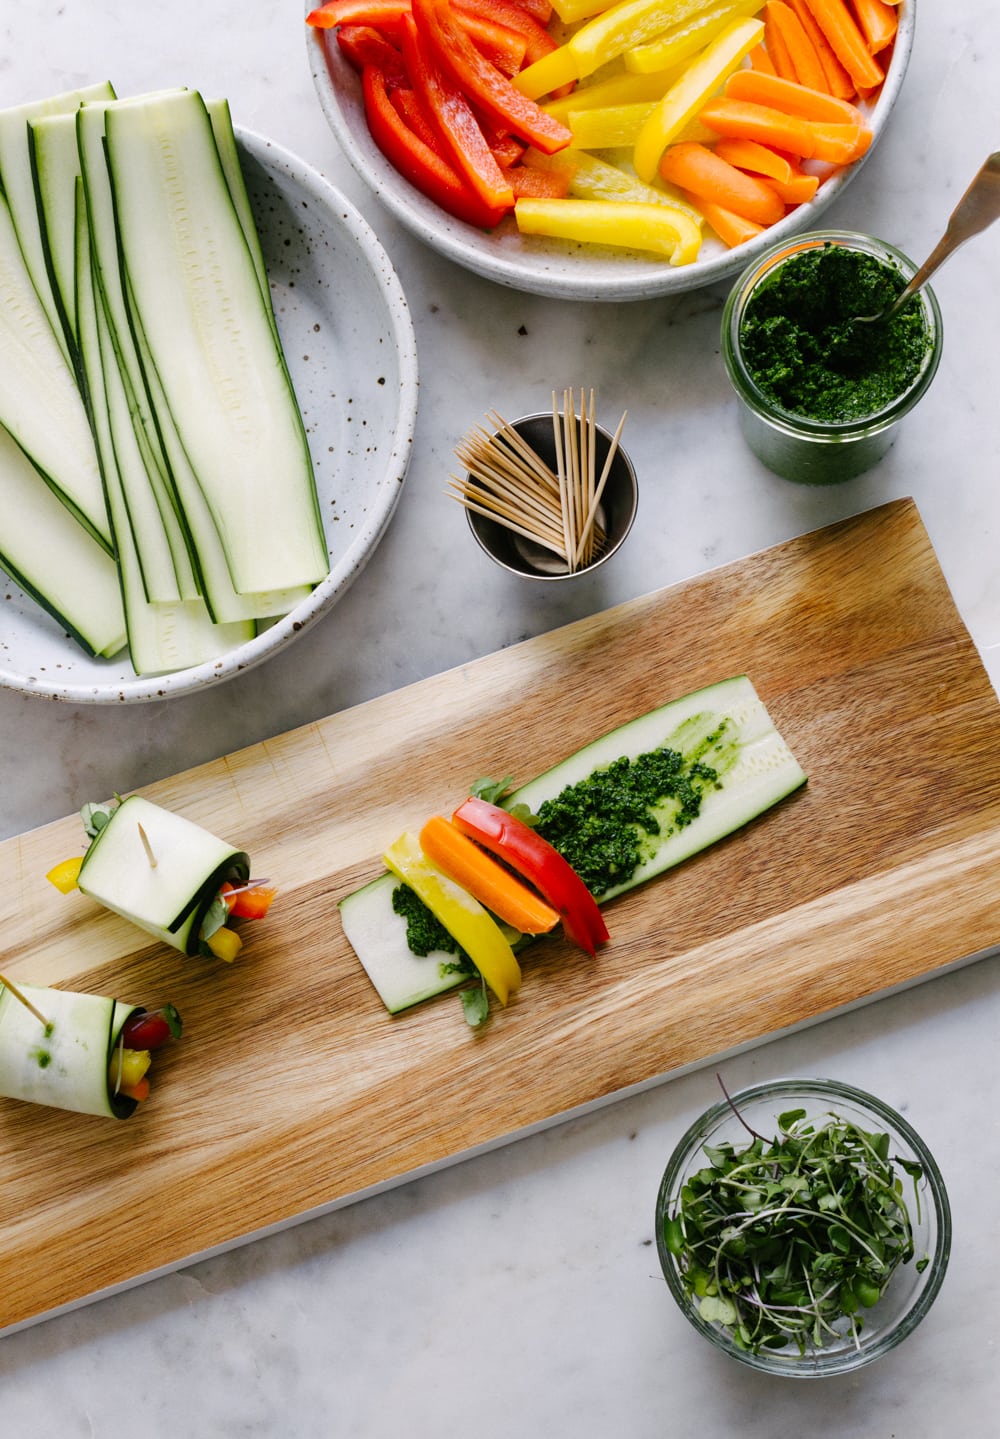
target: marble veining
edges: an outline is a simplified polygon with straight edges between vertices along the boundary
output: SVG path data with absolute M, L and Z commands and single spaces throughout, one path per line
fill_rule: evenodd
M 0 96 L 6 105 L 109 77 L 122 94 L 183 83 L 229 97 L 237 124 L 272 138 L 320 169 L 372 223 L 400 277 L 418 337 L 420 404 L 412 463 L 400 507 L 374 558 L 331 614 L 272 660 L 216 689 L 150 706 L 76 708 L 0 691 L 0 835 L 12 835 L 69 812 L 86 799 L 142 784 L 900 495 L 915 496 L 957 603 L 995 683 L 1000 679 L 1000 532 L 997 263 L 1000 228 L 970 243 L 934 284 L 944 312 L 945 354 L 934 386 L 877 469 L 839 489 L 805 490 L 768 475 L 743 448 L 720 360 L 717 334 L 726 285 L 654 301 L 608 307 L 548 300 L 492 285 L 421 247 L 383 210 L 340 153 L 315 100 L 298 4 L 128 6 L 117 0 L 51 8 L 26 0 L 0 19 Z M 969 1433 L 995 1433 L 998 1408 L 996 1197 L 1000 972 L 992 958 L 725 1061 L 730 1087 L 783 1073 L 841 1076 L 901 1107 L 935 1151 L 951 1193 L 956 1238 L 947 1282 L 927 1322 L 893 1355 L 851 1379 L 780 1385 L 726 1363 L 698 1341 L 667 1298 L 652 1245 L 652 1203 L 672 1142 L 717 1092 L 711 1072 L 696 1073 L 0 1341 L 3 1431 L 107 1439 L 118 1434 L 374 1439 L 391 1436 L 626 1435 L 641 1439 L 683 1434 L 938 1439 L 960 1421 Z M 594 385 L 603 422 L 629 411 L 624 439 L 640 479 L 639 518 L 618 558 L 572 587 L 519 583 L 490 564 L 468 536 L 464 513 L 443 495 L 453 444 L 493 406 L 509 417 L 547 407 L 552 386 Z M 920 3 L 911 67 L 885 139 L 824 222 L 881 234 L 918 260 L 933 246 L 959 193 L 997 139 L 1000 14 L 990 0 Z

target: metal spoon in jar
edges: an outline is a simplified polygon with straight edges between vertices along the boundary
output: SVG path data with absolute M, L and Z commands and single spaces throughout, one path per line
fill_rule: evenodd
M 953 211 L 943 236 L 928 258 L 901 293 L 889 307 L 874 315 L 853 317 L 852 324 L 869 324 L 891 320 L 953 252 L 967 240 L 989 227 L 1000 215 L 1000 150 L 988 157 Z

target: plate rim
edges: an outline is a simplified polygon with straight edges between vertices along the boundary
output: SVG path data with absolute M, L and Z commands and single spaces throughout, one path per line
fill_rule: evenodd
M 238 146 L 267 171 L 277 172 L 297 185 L 324 209 L 326 226 L 333 223 L 349 237 L 382 292 L 399 371 L 399 407 L 388 445 L 388 457 L 377 487 L 381 502 L 369 507 L 349 547 L 306 600 L 245 644 L 196 666 L 157 675 L 93 682 L 59 682 L 22 673 L 0 663 L 0 688 L 31 696 L 78 704 L 116 704 L 149 702 L 196 692 L 229 679 L 264 662 L 331 609 L 359 575 L 381 539 L 398 505 L 412 452 L 418 405 L 418 373 L 415 329 L 401 281 L 376 232 L 353 203 L 316 168 L 274 140 L 244 126 L 233 125 Z

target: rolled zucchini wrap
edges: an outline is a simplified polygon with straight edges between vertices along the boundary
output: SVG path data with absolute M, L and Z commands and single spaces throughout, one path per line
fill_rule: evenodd
M 112 1058 L 127 1019 L 142 1007 L 95 995 L 20 984 L 16 987 L 23 998 L 17 998 L 6 984 L 0 984 L 0 1095 L 75 1112 L 124 1119 L 134 1113 L 138 1100 L 114 1091 Z M 45 1024 L 24 1002 L 26 998 L 45 1019 Z
M 109 810 L 108 817 L 94 837 L 82 861 L 77 881 L 78 890 L 184 954 L 195 955 L 203 950 L 202 926 L 224 883 L 246 885 L 250 872 L 250 857 L 198 825 L 135 794 Z

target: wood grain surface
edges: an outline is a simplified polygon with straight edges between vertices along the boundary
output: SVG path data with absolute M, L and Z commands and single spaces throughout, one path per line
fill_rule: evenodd
M 184 1038 L 156 1060 L 153 1096 L 130 1122 L 80 1117 L 0 1099 L 0 1173 L 3 1177 L 0 1328 L 8 1328 L 369 1191 L 606 1098 L 922 978 L 1000 943 L 1000 708 L 951 598 L 914 503 L 900 500 L 157 783 L 142 791 L 251 851 L 257 872 L 280 885 L 280 897 L 233 967 L 182 958 L 77 894 L 61 897 L 43 878 L 51 864 L 83 847 L 76 815 L 0 844 L 0 901 L 5 969 L 15 979 L 107 993 L 152 1007 L 171 999 L 186 1018 Z M 337 900 L 380 870 L 376 856 L 404 828 L 461 800 L 466 783 L 483 774 L 528 778 L 603 731 L 702 684 L 746 671 L 810 777 L 806 788 L 728 840 L 607 908 L 613 941 L 592 961 L 552 938 L 529 951 L 521 993 L 480 1032 L 468 1030 L 454 995 L 390 1018 L 340 932 Z

